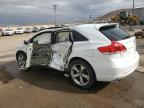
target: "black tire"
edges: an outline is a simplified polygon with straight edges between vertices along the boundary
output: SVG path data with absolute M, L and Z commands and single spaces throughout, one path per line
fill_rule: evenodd
M 25 53 L 21 52 L 18 53 L 16 59 L 17 57 L 17 61 L 19 68 L 20 71 L 27 71 L 29 69 L 24 66 L 26 66 L 26 62 L 27 58 Z M 23 65 L 22 67 L 22 62 L 21 64 L 19 58 L 22 57 L 23 57 Z
M 69 69 L 68 70 L 71 82 L 77 87 L 79 88 L 86 89 L 92 88 L 93 86 L 96 82 L 96 76 L 92 68 L 88 63 L 83 60 L 75 60 L 71 62 L 69 66 Z M 89 81 L 84 85 L 83 85 L 76 83 L 76 80 L 75 82 L 72 74 L 73 72 L 72 68 L 77 65 L 78 66 L 77 64 L 79 64 L 85 67 L 85 73 L 86 71 L 88 75 L 89 73 Z M 84 73 L 83 71 L 82 73 Z M 84 82 L 84 79 L 83 80 Z

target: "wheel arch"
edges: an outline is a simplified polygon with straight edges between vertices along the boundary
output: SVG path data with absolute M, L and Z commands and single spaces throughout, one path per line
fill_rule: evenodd
M 76 60 L 80 60 L 86 62 L 90 67 L 93 71 L 96 79 L 97 81 L 96 73 L 91 65 L 88 61 L 83 58 L 79 57 L 75 57 L 71 58 L 68 64 L 68 68 L 69 68 L 69 64 L 70 65 L 72 61 Z

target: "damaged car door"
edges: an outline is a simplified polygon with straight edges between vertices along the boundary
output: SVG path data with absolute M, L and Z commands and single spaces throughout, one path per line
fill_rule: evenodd
M 56 32 L 54 37 L 55 39 L 55 43 L 52 45 L 53 55 L 51 62 L 49 66 L 55 69 L 62 71 L 66 70 L 65 69 L 66 63 L 67 65 L 68 58 L 70 55 L 72 51 L 72 47 L 73 43 L 72 41 L 71 32 L 68 30 L 61 30 L 63 31 L 58 31 Z
M 31 61 L 31 66 L 34 65 L 45 65 L 45 66 L 49 65 L 49 64 L 51 61 L 53 53 L 52 55 L 51 37 L 52 37 L 51 34 L 53 34 L 49 32 L 47 33 L 43 33 L 37 36 L 32 40 L 33 45 L 31 57 L 30 63 Z

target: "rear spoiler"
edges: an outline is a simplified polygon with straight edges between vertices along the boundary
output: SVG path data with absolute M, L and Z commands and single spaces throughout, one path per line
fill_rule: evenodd
M 99 30 L 104 27 L 115 26 L 116 28 L 120 28 L 120 25 L 117 23 L 114 23 L 110 24 L 102 25 L 100 28 L 99 26 Z

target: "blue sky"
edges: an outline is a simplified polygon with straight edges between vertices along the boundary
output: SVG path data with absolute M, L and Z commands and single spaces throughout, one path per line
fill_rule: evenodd
M 89 15 L 93 15 L 95 17 L 101 16 L 102 15 L 113 10 L 125 8 L 132 8 L 132 0 L 0 0 L 0 25 L 3 24 L 21 24 L 46 23 L 53 22 L 54 20 L 54 12 L 53 5 L 56 4 L 58 5 L 57 10 L 57 18 L 58 22 L 70 22 L 74 21 L 81 20 L 89 19 Z M 144 5 L 144 0 L 135 0 L 135 3 L 136 7 L 143 7 Z

